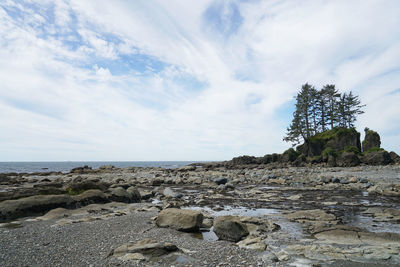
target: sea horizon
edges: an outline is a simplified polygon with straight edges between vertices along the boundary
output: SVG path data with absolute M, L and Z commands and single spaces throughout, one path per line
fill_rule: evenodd
M 102 166 L 107 165 L 112 165 L 117 168 L 136 167 L 157 167 L 168 168 L 172 169 L 188 165 L 193 163 L 197 163 L 212 162 L 210 161 L 0 161 L 0 173 L 24 173 L 47 172 L 61 172 L 66 173 L 77 167 L 81 167 L 86 165 L 94 169 L 97 169 Z

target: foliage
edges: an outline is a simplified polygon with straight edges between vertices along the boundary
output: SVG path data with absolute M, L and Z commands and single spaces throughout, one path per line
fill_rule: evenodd
M 299 153 L 292 148 L 290 148 L 283 152 L 283 155 L 287 155 L 289 160 L 292 161 L 296 160 L 300 154 L 301 153 Z
M 300 143 L 302 140 L 306 141 L 317 134 L 326 132 L 330 125 L 330 130 L 337 128 L 353 128 L 357 115 L 362 114 L 362 106 L 358 96 L 354 96 L 352 92 L 340 94 L 334 85 L 326 85 L 320 90 L 315 89 L 315 87 L 307 83 L 302 86 L 300 91 L 295 98 L 296 100 L 296 107 L 291 124 L 287 129 L 286 135 L 283 139 L 284 141 L 291 142 L 295 145 Z
M 322 155 L 323 159 L 328 159 L 329 157 L 330 156 L 334 156 L 332 157 L 337 158 L 338 154 L 337 155 L 337 151 L 330 147 L 325 148 L 322 152 Z
M 68 194 L 71 195 L 78 195 L 84 192 L 86 190 L 81 189 L 81 190 L 76 191 L 71 188 L 68 188 Z
M 374 152 L 385 151 L 385 149 L 377 147 L 373 147 L 373 148 L 368 149 L 370 150 L 364 151 L 364 154 Z
M 360 152 L 357 147 L 353 146 L 346 146 L 344 150 L 346 152 L 352 152 L 356 154 L 360 154 Z

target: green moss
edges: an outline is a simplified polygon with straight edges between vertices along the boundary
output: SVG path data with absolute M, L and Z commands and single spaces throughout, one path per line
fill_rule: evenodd
M 329 156 L 334 156 L 332 157 L 337 158 L 338 154 L 338 152 L 332 148 L 330 147 L 325 148 L 322 152 L 322 156 L 324 159 L 328 159 Z
M 352 152 L 356 154 L 360 154 L 360 152 L 357 147 L 353 146 L 346 146 L 344 150 L 344 151 L 348 152 Z
M 297 159 L 297 157 L 301 154 L 299 153 L 295 150 L 292 148 L 290 148 L 283 152 L 284 155 L 288 155 L 291 160 L 293 160 Z
M 76 191 L 71 188 L 68 188 L 68 192 L 66 192 L 70 195 L 78 195 L 84 192 L 86 190 L 81 189 L 81 190 Z
M 329 140 L 334 138 L 339 137 L 343 135 L 353 133 L 353 134 L 357 134 L 357 130 L 356 132 L 355 128 L 342 128 L 338 127 L 331 130 L 326 131 L 315 135 L 309 138 L 309 141 L 314 142 Z
M 372 148 L 364 152 L 365 153 L 377 152 L 381 151 L 385 151 L 383 148 L 375 147 Z

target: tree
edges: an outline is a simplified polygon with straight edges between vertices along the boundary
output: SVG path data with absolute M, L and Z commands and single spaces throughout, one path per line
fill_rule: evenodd
M 333 129 L 338 120 L 338 114 L 337 116 L 338 107 L 338 103 L 337 98 L 341 96 L 340 95 L 335 87 L 335 85 L 325 85 L 322 90 L 327 100 L 326 121 L 330 124 L 331 128 L 332 129 Z
M 300 143 L 301 139 L 306 140 L 311 136 L 314 131 L 311 124 L 312 104 L 313 96 L 315 88 L 307 83 L 302 86 L 301 91 L 297 94 L 296 99 L 296 109 L 293 115 L 293 119 L 291 125 L 287 129 L 287 134 L 284 140 L 290 142 L 296 143 Z
M 294 146 L 302 141 L 307 142 L 310 137 L 321 132 L 325 132 L 330 124 L 330 129 L 334 129 L 336 127 L 353 128 L 357 115 L 364 113 L 361 109 L 366 105 L 361 105 L 361 100 L 351 92 L 340 94 L 334 85 L 325 85 L 321 90 L 317 90 L 311 85 L 307 83 L 302 86 L 300 91 L 296 96 L 296 108 L 294 112 L 292 121 L 283 140 L 288 142 L 292 142 Z

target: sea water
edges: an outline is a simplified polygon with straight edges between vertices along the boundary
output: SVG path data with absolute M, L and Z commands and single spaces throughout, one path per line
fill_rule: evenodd
M 195 163 L 194 161 L 86 161 L 65 161 L 63 162 L 0 162 L 0 173 L 13 173 L 11 172 L 20 173 L 47 172 L 68 172 L 72 169 L 77 167 L 81 167 L 86 165 L 95 169 L 99 168 L 100 166 L 107 165 L 112 165 L 118 168 L 133 167 L 153 167 L 172 168 L 176 168 L 188 165 L 188 164 Z

